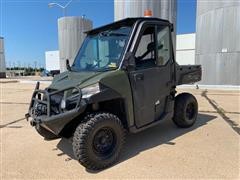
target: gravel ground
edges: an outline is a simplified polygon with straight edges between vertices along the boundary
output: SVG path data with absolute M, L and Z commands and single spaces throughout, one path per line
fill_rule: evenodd
M 0 130 L 1 135 L 0 144 L 0 153 L 1 157 L 0 162 L 0 179 L 104 179 L 157 179 L 161 178 L 184 179 L 208 178 L 227 179 L 239 179 L 240 159 L 240 140 L 239 136 L 240 122 L 240 91 L 233 91 L 180 89 L 179 91 L 190 91 L 195 95 L 199 103 L 199 113 L 197 121 L 195 125 L 188 129 L 179 129 L 170 120 L 166 121 L 155 127 L 146 130 L 137 134 L 132 134 L 128 135 L 127 141 L 118 163 L 111 167 L 105 170 L 97 172 L 88 171 L 75 160 L 73 154 L 71 146 L 71 139 L 59 139 L 51 141 L 44 141 L 29 124 L 23 117 L 27 110 L 34 84 L 13 82 L 11 83 L 0 83 L 0 89 L 1 93 L 0 100 L 1 111 Z

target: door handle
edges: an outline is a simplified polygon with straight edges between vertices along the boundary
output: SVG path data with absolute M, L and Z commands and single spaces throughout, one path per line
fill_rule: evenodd
M 144 80 L 144 74 L 142 73 L 138 73 L 134 75 L 134 77 L 135 81 L 140 81 Z

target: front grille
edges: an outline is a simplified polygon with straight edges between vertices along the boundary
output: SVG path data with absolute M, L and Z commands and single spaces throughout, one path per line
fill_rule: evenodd
M 37 83 L 35 90 L 33 93 L 31 102 L 29 108 L 29 113 L 31 117 L 47 116 L 57 115 L 74 109 L 79 107 L 81 99 L 81 90 L 77 87 L 72 87 L 61 90 L 57 90 L 51 89 L 40 90 L 39 87 L 40 83 Z M 61 103 L 63 99 L 66 103 L 66 107 L 62 109 L 61 107 Z

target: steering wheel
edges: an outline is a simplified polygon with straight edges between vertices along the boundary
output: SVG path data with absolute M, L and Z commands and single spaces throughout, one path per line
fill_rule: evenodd
M 92 64 L 86 63 L 86 69 L 95 68 L 95 67 L 99 67 L 100 63 L 102 60 L 100 59 L 96 60 L 94 60 L 98 63 L 94 65 L 95 64 Z

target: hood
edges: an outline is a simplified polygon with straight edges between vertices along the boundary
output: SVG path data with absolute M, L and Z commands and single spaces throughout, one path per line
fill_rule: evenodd
M 60 90 L 75 86 L 79 86 L 81 88 L 94 84 L 100 81 L 102 77 L 103 77 L 107 74 L 111 73 L 110 71 L 106 72 L 93 72 L 89 71 L 83 72 L 77 72 L 67 71 L 65 72 L 60 74 L 54 77 L 54 78 L 49 88 L 54 89 Z

